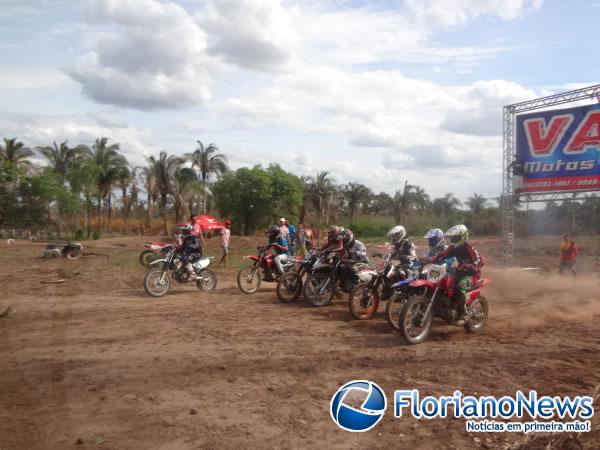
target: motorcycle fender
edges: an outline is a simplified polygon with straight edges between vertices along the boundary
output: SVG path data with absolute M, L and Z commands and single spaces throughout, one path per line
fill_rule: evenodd
M 195 264 L 199 269 L 203 269 L 209 266 L 210 262 L 211 262 L 209 258 L 205 258 L 201 259 L 196 263 Z
M 160 260 L 156 260 L 150 263 L 150 265 L 154 265 L 158 264 L 165 263 L 168 261 L 165 259 L 158 259 Z
M 250 256 L 246 256 L 243 258 L 254 261 L 258 261 L 258 256 L 252 255 L 248 255 Z
M 377 273 L 373 271 L 361 271 L 358 275 L 359 280 L 362 282 L 369 282 Z
M 435 284 L 427 280 L 415 280 L 410 283 L 410 288 L 426 287 L 431 289 L 435 289 Z
M 471 290 L 468 294 L 468 297 L 466 303 L 467 305 L 471 305 L 475 299 L 477 299 L 480 295 L 481 291 L 480 289 L 476 289 L 472 291 Z

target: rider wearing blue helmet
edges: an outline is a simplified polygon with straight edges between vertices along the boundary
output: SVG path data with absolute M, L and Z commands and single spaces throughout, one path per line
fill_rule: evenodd
M 448 246 L 445 241 L 444 234 L 442 230 L 438 228 L 431 228 L 423 237 L 428 240 L 429 247 L 427 252 L 425 255 L 425 259 L 430 259 L 445 250 Z

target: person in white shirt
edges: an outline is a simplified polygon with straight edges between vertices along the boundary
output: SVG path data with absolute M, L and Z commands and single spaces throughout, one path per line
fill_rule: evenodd
M 221 260 L 219 261 L 219 265 L 227 266 L 227 257 L 229 253 L 229 246 L 231 233 L 230 228 L 231 224 L 231 220 L 226 220 L 224 224 L 225 226 L 221 229 L 220 242 L 223 250 L 223 254 Z

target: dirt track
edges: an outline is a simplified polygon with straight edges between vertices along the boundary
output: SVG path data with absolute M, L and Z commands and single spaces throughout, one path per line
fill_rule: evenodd
M 7 316 L 0 319 L 1 394 L 0 449 L 69 448 L 103 449 L 178 448 L 381 448 L 434 449 L 502 448 L 523 436 L 466 433 L 463 420 L 431 420 L 393 419 L 391 411 L 373 431 L 359 435 L 338 430 L 328 416 L 329 399 L 340 385 L 354 378 L 374 380 L 390 395 L 395 389 L 416 388 L 423 394 L 451 394 L 456 388 L 473 395 L 506 395 L 518 390 L 536 389 L 541 395 L 589 395 L 600 382 L 599 279 L 584 276 L 575 284 L 570 278 L 536 277 L 486 266 L 486 275 L 495 281 L 486 294 L 493 308 L 488 329 L 481 335 L 467 335 L 462 329 L 436 324 L 428 342 L 417 346 L 404 346 L 380 313 L 374 321 L 352 321 L 344 299 L 337 299 L 332 307 L 312 308 L 302 301 L 288 306 L 277 302 L 273 285 L 266 283 L 255 296 L 242 296 L 235 285 L 233 269 L 219 272 L 219 285 L 214 293 L 202 293 L 191 285 L 177 285 L 163 300 L 146 297 L 141 284 L 143 270 L 135 260 L 139 249 L 134 238 L 93 243 L 91 250 L 108 255 L 85 258 L 78 261 L 36 259 L 42 247 L 22 242 L 0 248 L 1 312 L 10 306 Z M 600 449 L 600 421 L 595 417 L 592 432 L 581 437 L 585 449 Z M 40 284 L 40 279 L 66 278 L 63 284 Z

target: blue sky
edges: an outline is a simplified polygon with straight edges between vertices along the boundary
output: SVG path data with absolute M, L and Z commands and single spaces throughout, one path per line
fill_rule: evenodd
M 71 144 L 88 143 L 103 135 L 117 141 L 134 165 L 162 149 L 178 154 L 193 150 L 196 140 L 217 143 L 234 167 L 274 162 L 299 175 L 315 175 L 318 170 L 329 170 L 339 184 L 359 181 L 378 191 L 395 192 L 407 179 L 426 188 L 435 197 L 451 191 L 463 199 L 475 192 L 497 197 L 501 182 L 501 107 L 506 104 L 598 82 L 599 62 L 597 44 L 589 32 L 597 28 L 600 0 L 562 2 L 554 0 L 419 0 L 393 1 L 310 0 L 301 1 L 253 0 L 160 1 L 156 0 L 4 0 L 0 24 L 0 133 L 34 146 L 68 139 Z

